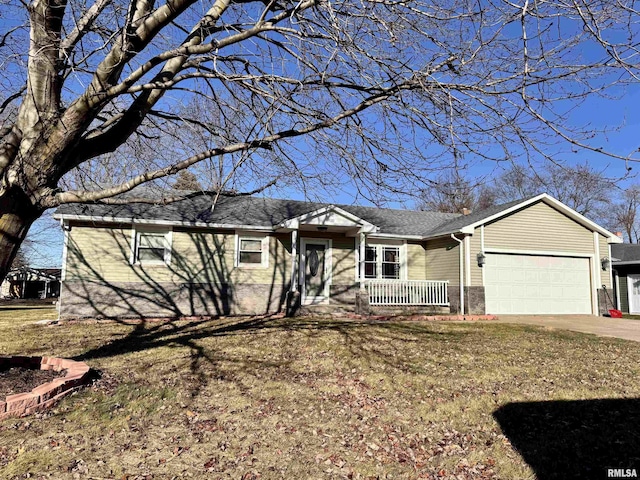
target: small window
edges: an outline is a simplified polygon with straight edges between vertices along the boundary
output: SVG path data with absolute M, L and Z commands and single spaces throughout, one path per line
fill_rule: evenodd
M 157 264 L 170 262 L 170 235 L 166 232 L 148 232 L 140 231 L 136 233 L 136 248 L 134 262 L 140 264 Z
M 240 239 L 239 263 L 244 264 L 262 264 L 262 239 Z
M 377 278 L 377 254 L 376 247 L 367 246 L 365 249 L 365 263 L 364 267 L 365 271 L 365 278 Z
M 268 236 L 239 236 L 237 242 L 237 255 L 236 260 L 237 266 L 261 268 L 260 267 L 268 267 Z

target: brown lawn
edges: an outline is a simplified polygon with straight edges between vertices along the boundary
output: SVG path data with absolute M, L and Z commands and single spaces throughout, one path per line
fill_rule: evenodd
M 53 309 L 0 308 L 0 354 L 53 355 L 82 360 L 102 373 L 102 378 L 43 415 L 0 421 L 0 478 L 85 478 L 108 479 L 230 478 L 241 479 L 372 478 L 569 478 L 572 473 L 605 478 L 605 467 L 636 467 L 640 414 L 640 353 L 639 344 L 572 333 L 492 323 L 358 323 L 350 321 L 295 319 L 239 319 L 128 324 L 87 322 L 52 326 L 34 325 L 35 320 L 56 317 Z

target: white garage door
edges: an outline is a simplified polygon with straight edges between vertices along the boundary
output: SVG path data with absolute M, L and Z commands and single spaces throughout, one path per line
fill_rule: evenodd
M 592 314 L 589 259 L 582 258 L 526 255 L 487 254 L 485 267 L 485 290 L 486 312 L 492 314 Z

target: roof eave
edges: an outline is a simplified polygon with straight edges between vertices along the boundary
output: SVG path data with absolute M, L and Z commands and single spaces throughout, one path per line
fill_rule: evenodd
M 424 240 L 432 240 L 445 237 L 451 237 L 451 235 L 456 235 L 460 234 L 464 235 L 473 234 L 473 229 L 469 229 L 466 227 L 462 227 L 464 228 L 444 232 L 440 232 L 435 234 L 426 235 L 421 238 Z
M 370 233 L 367 237 L 372 238 L 385 239 L 383 238 L 395 239 L 416 240 L 421 241 L 425 240 L 425 237 L 421 235 L 394 234 L 381 232 Z
M 82 215 L 56 214 L 53 217 L 58 220 L 67 221 L 73 220 L 78 221 L 85 221 L 109 223 L 141 225 L 176 226 L 192 227 L 215 228 L 233 230 L 264 231 L 271 232 L 276 229 L 272 226 L 268 226 L 240 224 L 231 224 L 202 222 L 147 219 L 142 219 L 136 218 Z
M 464 233 L 472 233 L 475 228 L 482 225 L 505 216 L 516 211 L 538 202 L 543 201 L 551 205 L 578 223 L 593 231 L 597 232 L 608 238 L 610 243 L 623 243 L 623 241 L 616 235 L 600 226 L 558 200 L 545 193 L 541 194 L 514 205 L 504 210 L 468 225 L 460 229 Z
M 636 260 L 632 261 L 613 261 L 612 264 L 613 267 L 617 266 L 634 265 L 640 265 L 640 260 Z

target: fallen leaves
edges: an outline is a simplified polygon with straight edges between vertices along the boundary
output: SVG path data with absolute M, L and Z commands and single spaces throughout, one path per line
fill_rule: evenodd
M 60 404 L 56 412 L 40 418 L 6 421 L 0 425 L 0 478 L 30 475 L 54 478 L 164 479 L 177 478 L 328 478 L 357 480 L 395 478 L 450 479 L 458 480 L 527 477 L 533 474 L 491 417 L 496 407 L 510 401 L 591 395 L 640 395 L 637 378 L 640 353 L 623 343 L 497 325 L 419 324 L 359 324 L 285 319 L 258 330 L 242 329 L 241 320 L 223 320 L 234 328 L 233 334 L 221 333 L 215 320 L 191 324 L 174 322 L 148 336 L 125 325 L 106 324 L 91 327 L 89 340 L 99 348 L 116 338 L 121 347 L 94 359 L 104 376 L 82 394 Z M 74 356 L 84 353 L 88 347 L 80 342 L 89 327 L 80 323 L 58 327 Z

